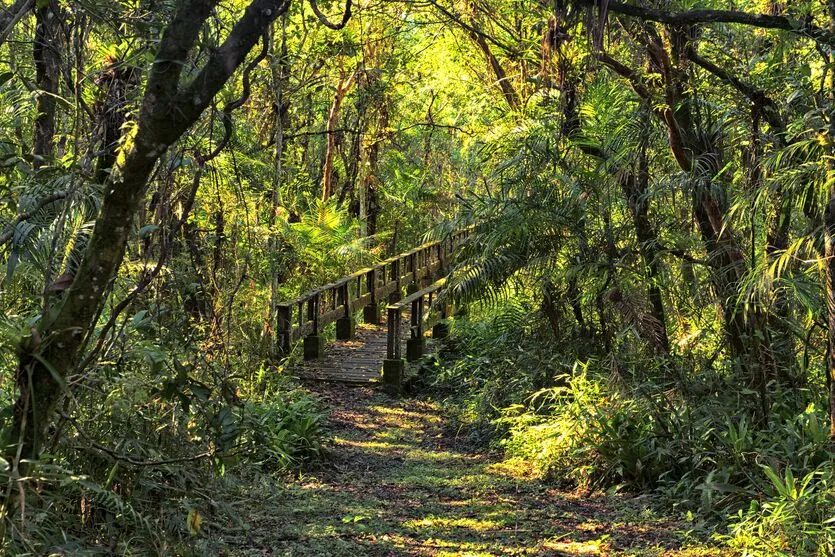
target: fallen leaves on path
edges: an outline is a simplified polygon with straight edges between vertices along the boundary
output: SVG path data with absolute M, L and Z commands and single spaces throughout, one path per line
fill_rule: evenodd
M 700 557 L 723 554 L 717 549 L 703 545 L 686 534 L 687 525 L 658 516 L 639 499 L 598 495 L 589 497 L 553 489 L 533 477 L 523 462 L 503 462 L 492 455 L 471 453 L 444 433 L 442 414 L 438 405 L 417 400 L 394 400 L 371 389 L 318 384 L 314 389 L 331 411 L 333 440 L 328 461 L 318 470 L 286 486 L 273 486 L 277 494 L 262 501 L 254 500 L 243 520 L 248 526 L 245 536 L 228 535 L 217 540 L 217 552 L 225 555 L 368 556 L 629 555 L 662 555 Z

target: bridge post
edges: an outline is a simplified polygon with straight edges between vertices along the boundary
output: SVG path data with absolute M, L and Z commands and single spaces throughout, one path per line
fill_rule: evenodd
M 406 288 L 406 294 L 409 295 L 414 293 L 420 290 L 420 286 L 418 281 L 417 261 L 417 252 L 413 252 L 407 256 L 408 266 L 408 270 L 411 275 L 410 281 Z
M 324 357 L 324 338 L 319 333 L 319 321 L 321 297 L 321 292 L 317 292 L 308 302 L 307 312 L 309 321 L 312 321 L 313 332 L 304 338 L 304 360 L 307 361 L 321 359 Z
M 379 302 L 377 298 L 377 268 L 373 267 L 366 275 L 366 288 L 370 296 L 370 303 L 363 308 L 363 322 L 371 324 L 380 324 L 381 320 L 381 310 Z
M 425 339 L 423 335 L 423 295 L 412 302 L 411 315 L 411 336 L 407 342 L 407 362 L 413 362 L 419 360 L 423 355 L 425 351 Z
M 350 308 L 349 282 L 347 281 L 337 289 L 337 305 L 344 305 L 344 315 L 336 320 L 336 336 L 337 340 L 349 340 L 355 337 L 355 325 Z
M 389 296 L 389 303 L 393 303 L 399 301 L 402 295 L 401 272 L 400 266 L 401 258 L 399 257 L 393 261 L 392 260 L 390 271 L 394 275 L 393 277 L 396 282 L 396 289 Z M 388 279 L 389 281 L 393 278 L 389 275 Z
M 287 355 L 291 352 L 292 336 L 292 304 L 280 304 L 276 306 L 277 312 L 277 346 L 280 355 Z
M 449 310 L 448 306 L 445 302 L 440 309 L 441 316 L 441 321 L 434 325 L 432 332 L 432 337 L 436 339 L 441 339 L 449 337 L 449 325 L 446 320 L 449 316 Z
M 405 374 L 405 362 L 401 356 L 400 336 L 401 314 L 400 309 L 393 307 L 389 307 L 387 318 L 387 351 L 386 358 L 383 363 L 383 373 L 382 380 L 384 390 L 390 394 L 395 395 L 401 394 L 403 381 Z
M 419 267 L 420 271 L 419 274 L 420 278 L 419 283 L 421 289 L 428 287 L 434 281 L 430 272 L 431 264 L 431 247 L 423 247 L 418 254 Z

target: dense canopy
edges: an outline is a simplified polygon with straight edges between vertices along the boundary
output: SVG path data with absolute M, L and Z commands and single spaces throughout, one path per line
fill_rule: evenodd
M 457 307 L 446 347 L 423 360 L 410 395 L 441 404 L 444 418 L 481 450 L 502 447 L 503 457 L 527 462 L 540 481 L 569 489 L 650 494 L 658 511 L 690 522 L 711 551 L 727 547 L 753 555 L 833 554 L 835 403 L 835 3 L 818 1 L 488 0 L 0 0 L 0 437 L 0 544 L 8 554 L 216 554 L 234 503 L 266 481 L 276 487 L 328 460 L 329 435 L 322 399 L 293 372 L 304 350 L 281 340 L 279 306 L 301 294 L 422 244 L 471 227 L 470 239 L 457 253 L 441 300 Z

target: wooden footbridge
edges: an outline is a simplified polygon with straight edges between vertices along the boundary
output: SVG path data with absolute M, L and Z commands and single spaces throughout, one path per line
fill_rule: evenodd
M 447 326 L 444 321 L 449 315 L 447 303 L 437 303 L 455 253 L 470 237 L 471 229 L 454 233 L 445 239 L 428 243 L 303 294 L 295 299 L 278 305 L 278 339 L 282 353 L 290 354 L 297 342 L 302 341 L 304 361 L 291 370 L 302 378 L 350 383 L 380 383 L 390 392 L 400 392 L 406 371 L 406 363 L 420 358 L 426 350 L 426 333 L 431 331 L 434 338 L 446 336 Z M 335 322 L 336 341 L 326 346 L 323 328 Z M 362 324 L 356 324 L 356 315 L 362 311 Z M 402 347 L 406 343 L 405 360 Z

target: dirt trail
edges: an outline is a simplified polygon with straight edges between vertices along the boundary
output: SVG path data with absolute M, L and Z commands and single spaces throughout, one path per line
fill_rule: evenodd
M 355 556 L 368 555 L 446 555 L 469 556 L 494 555 L 659 555 L 700 556 L 720 554 L 693 541 L 689 548 L 682 524 L 656 517 L 639 500 L 600 496 L 585 497 L 552 489 L 527 476 L 524 466 L 506 464 L 488 456 L 466 452 L 451 436 L 445 434 L 439 406 L 414 399 L 395 400 L 372 389 L 329 386 L 312 387 L 331 409 L 333 442 L 330 460 L 320 469 L 285 487 L 278 487 L 277 495 L 260 504 L 248 505 L 241 517 L 249 532 L 238 540 L 227 540 L 221 554 L 246 556 L 265 555 Z

